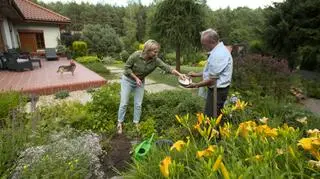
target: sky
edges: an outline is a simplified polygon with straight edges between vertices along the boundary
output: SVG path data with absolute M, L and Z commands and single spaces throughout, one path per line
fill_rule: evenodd
M 253 9 L 259 7 L 263 8 L 267 6 L 272 5 L 272 2 L 282 2 L 285 0 L 207 0 L 207 3 L 210 8 L 214 10 L 221 8 L 227 8 L 228 6 L 233 9 L 238 7 L 242 7 L 245 6 Z M 75 2 L 79 3 L 84 2 L 88 2 L 93 4 L 100 3 L 107 3 L 113 5 L 122 6 L 126 6 L 128 1 L 129 0 L 38 0 L 46 3 L 49 2 L 58 2 L 56 1 L 65 2 Z M 147 5 L 149 5 L 154 0 L 141 0 L 142 4 Z

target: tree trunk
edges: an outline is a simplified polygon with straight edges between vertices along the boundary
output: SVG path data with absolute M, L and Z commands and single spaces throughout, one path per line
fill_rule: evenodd
M 176 46 L 176 70 L 180 72 L 180 52 L 181 50 L 180 43 L 177 43 Z

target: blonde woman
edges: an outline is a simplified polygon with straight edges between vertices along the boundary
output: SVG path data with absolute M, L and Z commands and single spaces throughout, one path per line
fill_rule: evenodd
M 130 55 L 124 67 L 124 73 L 121 79 L 121 97 L 120 104 L 118 112 L 118 122 L 117 129 L 119 134 L 123 133 L 122 132 L 122 124 L 125 118 L 126 111 L 129 100 L 130 93 L 133 92 L 134 94 L 134 110 L 133 121 L 137 127 L 139 123 L 141 114 L 142 103 L 144 94 L 145 77 L 155 70 L 158 67 L 167 72 L 178 76 L 183 79 L 185 79 L 186 75 L 179 73 L 177 70 L 173 69 L 159 58 L 158 59 L 158 55 L 160 48 L 160 44 L 154 40 L 150 40 L 146 41 L 144 45 L 144 49 L 141 51 L 137 51 Z

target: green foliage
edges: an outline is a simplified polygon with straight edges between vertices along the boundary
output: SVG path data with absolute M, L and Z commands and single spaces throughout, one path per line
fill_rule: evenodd
M 73 58 L 82 57 L 80 56 L 85 56 L 87 53 L 87 43 L 83 41 L 74 41 L 72 44 L 72 48 L 74 55 L 73 53 Z
M 264 28 L 264 18 L 263 14 L 264 10 L 259 8 L 257 9 L 250 9 L 246 7 L 239 7 L 232 10 L 229 8 L 223 9 L 219 9 L 214 11 L 208 10 L 206 20 L 207 27 L 215 28 L 218 32 L 220 37 L 225 44 L 246 44 L 251 41 L 261 39 L 261 32 Z
M 66 156 L 57 156 L 57 153 L 60 153 L 63 148 L 60 146 L 56 146 L 48 151 L 49 152 L 44 153 L 42 157 L 37 161 L 32 164 L 32 166 L 25 165 L 21 173 L 21 178 L 39 178 L 37 177 L 44 178 L 81 178 L 89 173 L 90 164 L 87 157 L 83 154 L 76 154 L 72 156 L 64 157 Z
M 291 83 L 295 76 L 290 71 L 288 67 L 287 62 L 283 59 L 272 58 L 258 55 L 248 55 L 241 58 L 236 58 L 234 61 L 234 70 L 232 87 L 239 91 L 242 93 L 254 93 L 262 96 L 267 95 L 272 95 L 279 100 L 287 98 L 289 94 L 289 90 L 292 84 Z
M 99 24 L 95 25 L 86 25 L 84 29 L 83 28 L 83 33 L 85 41 L 87 42 L 92 52 L 95 52 L 100 59 L 103 59 L 103 56 L 107 55 L 112 56 L 116 55 L 117 53 L 121 52 L 122 46 L 121 42 L 118 36 L 113 28 L 112 28 L 108 25 L 102 25 Z
M 252 53 L 262 54 L 265 50 L 264 51 L 264 46 L 262 41 L 260 40 L 252 40 L 254 41 L 250 41 L 249 46 L 249 51 Z
M 25 147 L 29 139 L 28 135 L 32 132 L 26 128 L 25 124 L 28 120 L 26 119 L 24 114 L 17 110 L 13 112 L 15 113 L 15 117 L 11 119 L 7 118 L 6 119 L 6 124 L 5 126 L 1 126 L 0 135 L 0 142 L 1 140 L 0 151 L 1 155 L 0 156 L 0 175 L 4 178 L 8 178 L 9 175 L 16 161 L 16 159 L 19 154 Z M 11 98 L 13 100 L 11 104 L 14 104 L 15 98 L 19 98 L 17 97 L 12 97 L 19 94 L 14 94 L 14 95 L 12 93 L 6 95 Z M 0 103 L 3 102 L 3 97 L 1 97 Z M 1 112 L 3 112 L 2 109 L 6 106 L 1 106 Z
M 166 53 L 165 56 L 165 61 L 166 63 L 171 65 L 175 65 L 176 64 L 175 60 L 176 62 L 176 53 L 174 52 L 170 53 Z
M 167 46 L 175 49 L 177 54 L 176 63 L 176 69 L 180 72 L 180 55 L 181 51 L 188 49 L 192 46 L 196 46 L 200 44 L 199 36 L 199 32 L 204 29 L 204 16 L 203 5 L 192 0 L 165 0 L 159 2 L 153 20 L 152 18 L 151 31 L 155 39 L 159 39 L 160 42 L 167 45 Z
M 109 70 L 104 66 L 106 65 L 100 62 L 92 62 L 94 63 L 89 63 L 85 64 L 86 67 L 95 72 L 104 77 L 106 77 L 110 75 L 110 70 Z
M 63 129 L 63 127 L 67 126 L 68 125 L 72 127 L 80 130 L 87 129 L 86 125 L 85 127 L 85 122 L 88 117 L 87 106 L 74 102 L 63 102 L 63 103 L 51 106 L 45 106 L 40 108 L 39 111 L 40 118 L 38 126 L 39 128 L 39 133 L 43 135 L 44 134 L 48 133 L 50 131 L 59 131 Z
M 266 45 L 278 55 L 288 58 L 290 67 L 293 68 L 299 65 L 301 59 L 303 63 L 301 64 L 305 69 L 314 70 L 315 64 L 319 63 L 319 41 L 320 37 L 319 33 L 320 23 L 319 19 L 320 9 L 320 1 L 316 0 L 297 1 L 295 0 L 288 0 L 281 3 L 275 3 L 274 7 L 269 7 L 266 14 L 267 20 L 265 32 Z
M 103 58 L 103 63 L 108 65 L 113 64 L 114 64 L 116 60 L 112 57 L 111 56 L 107 56 Z
M 305 86 L 307 96 L 320 99 L 320 83 L 316 80 L 303 80 L 304 88 Z
M 143 111 L 142 115 L 143 119 L 151 117 L 155 119 L 156 123 L 156 130 L 161 134 L 165 132 L 169 126 L 176 126 L 177 123 L 175 117 L 176 114 L 181 115 L 188 114 L 186 113 L 195 114 L 198 112 L 203 110 L 203 99 L 198 96 L 194 96 L 191 92 L 171 91 L 167 91 L 154 94 L 147 94 L 144 99 L 143 106 Z
M 12 92 L 1 92 L 0 95 L 0 121 L 7 117 L 11 110 L 15 109 L 19 104 L 24 104 L 26 100 L 26 98 L 25 98 L 18 92 L 10 91 Z M 0 125 L 1 127 L 1 122 Z
M 183 63 L 186 64 L 191 65 L 189 66 L 196 64 L 197 64 L 201 61 L 207 61 L 207 55 L 206 53 L 202 53 L 198 52 L 197 53 L 193 52 L 194 53 L 184 55 L 184 59 Z
M 77 62 L 85 64 L 90 63 L 92 63 L 100 61 L 98 57 L 96 56 L 84 56 L 80 57 L 77 57 L 76 60 Z
M 142 138 L 145 139 L 151 136 L 152 134 L 157 132 L 155 128 L 156 124 L 156 122 L 153 118 L 149 118 L 146 120 L 141 122 L 139 128 L 139 133 L 140 133 Z
M 67 90 L 62 90 L 56 93 L 55 94 L 55 99 L 62 99 L 66 98 L 70 96 L 69 93 L 69 91 Z
M 318 175 L 317 169 L 311 167 L 307 164 L 310 159 L 314 158 L 297 146 L 299 140 L 304 137 L 304 134 L 308 128 L 300 125 L 293 128 L 291 121 L 281 121 L 289 123 L 286 125 L 276 124 L 273 129 L 271 124 L 277 122 L 278 118 L 270 118 L 266 124 L 259 121 L 249 121 L 246 119 L 253 119 L 242 115 L 242 122 L 247 122 L 240 125 L 235 125 L 233 121 L 227 125 L 219 127 L 220 134 L 213 135 L 213 143 L 208 143 L 207 135 L 200 134 L 203 131 L 216 130 L 216 119 L 201 119 L 201 116 L 197 119 L 191 116 L 184 116 L 180 117 L 180 127 L 185 128 L 188 132 L 175 141 L 180 140 L 184 142 L 179 151 L 177 147 L 173 149 L 165 148 L 158 148 L 154 147 L 142 162 L 135 162 L 131 165 L 131 169 L 125 173 L 124 177 L 133 178 L 142 178 L 146 175 L 151 178 L 161 178 L 162 175 L 159 169 L 165 166 L 164 158 L 169 156 L 171 160 L 168 168 L 170 178 L 205 178 L 209 176 L 213 178 L 237 178 L 242 177 L 249 178 L 253 178 L 258 175 L 265 177 L 280 178 L 284 176 L 289 177 L 301 176 L 310 177 L 314 177 Z M 237 110 L 232 113 L 232 119 L 239 113 L 250 113 L 251 109 L 245 108 L 242 110 Z M 259 99 L 260 103 L 251 102 L 254 106 L 263 103 L 267 103 L 266 106 L 272 106 L 269 102 Z M 288 117 L 295 120 L 296 115 Z M 206 155 L 199 157 L 200 153 L 206 153 Z M 220 157 L 221 165 L 217 162 Z M 287 109 L 283 108 L 283 112 Z M 280 104 L 275 107 L 280 107 Z M 208 149 L 211 145 L 211 150 Z M 309 121 L 317 119 L 314 118 Z
M 109 84 L 108 86 L 104 86 L 102 87 L 97 91 L 93 94 L 93 100 L 92 102 L 88 104 L 88 110 L 90 114 L 90 118 L 89 118 L 85 121 L 86 125 L 88 128 L 98 132 L 103 132 L 109 134 L 111 134 L 115 132 L 116 128 L 117 116 L 120 99 L 119 92 L 120 88 L 119 84 Z M 127 112 L 126 116 L 131 116 L 130 112 Z
M 125 48 L 130 54 L 138 48 L 135 48 L 135 44 L 139 44 L 139 42 L 141 42 L 145 39 L 146 23 L 147 9 L 146 7 L 141 5 L 141 3 L 132 1 L 133 2 L 129 2 L 128 6 L 126 8 L 124 17 L 122 18 L 124 25 L 125 35 L 122 39 L 124 43 Z
M 87 89 L 86 90 L 87 93 L 92 93 L 96 91 L 96 88 L 89 88 Z
M 123 62 L 126 62 L 129 57 L 130 54 L 125 50 L 123 50 L 122 52 L 121 50 L 120 57 Z
M 65 45 L 58 45 L 56 49 L 57 49 L 57 53 L 62 54 L 64 55 L 67 51 L 67 47 L 66 49 Z

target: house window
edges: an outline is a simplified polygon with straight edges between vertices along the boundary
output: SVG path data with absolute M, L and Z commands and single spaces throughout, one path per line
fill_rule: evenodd
M 44 39 L 43 33 L 36 33 L 36 37 L 37 47 L 39 49 L 44 49 L 45 48 Z

